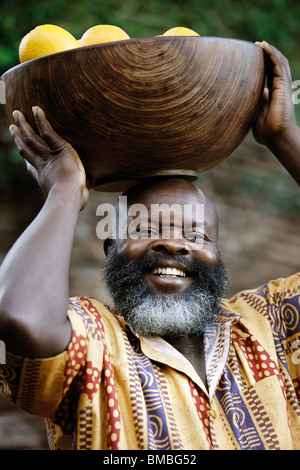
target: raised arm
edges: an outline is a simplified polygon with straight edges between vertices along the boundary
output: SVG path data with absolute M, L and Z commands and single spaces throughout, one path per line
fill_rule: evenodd
M 256 44 L 261 46 L 267 56 L 267 78 L 268 84 L 264 91 L 263 102 L 255 123 L 253 127 L 253 134 L 258 142 L 267 146 L 287 170 L 296 181 L 300 184 L 300 129 L 297 125 L 295 120 L 294 105 L 292 98 L 293 92 L 291 74 L 288 60 L 274 47 L 264 41 Z
M 69 296 L 69 267 L 74 235 L 79 212 L 86 204 L 88 199 L 88 191 L 86 187 L 85 172 L 78 155 L 72 147 L 54 132 L 41 109 L 34 107 L 33 112 L 39 133 L 35 133 L 20 111 L 14 113 L 15 124 L 10 127 L 11 134 L 21 156 L 25 158 L 28 169 L 38 182 L 46 197 L 44 207 L 10 250 L 2 264 L 0 271 L 0 339 L 6 343 L 7 350 L 23 356 L 34 357 L 48 357 L 58 354 L 69 344 L 71 328 L 66 316 Z

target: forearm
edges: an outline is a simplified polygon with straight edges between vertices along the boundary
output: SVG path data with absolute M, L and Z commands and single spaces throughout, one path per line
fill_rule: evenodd
M 81 192 L 75 188 L 59 187 L 54 186 L 49 194 L 44 206 L 36 218 L 21 236 L 7 255 L 1 267 L 0 274 L 0 338 L 6 342 L 7 349 L 19 354 L 42 356 L 55 354 L 67 344 L 68 327 L 66 317 L 69 293 L 69 269 L 73 242 L 82 196 Z M 20 339 L 16 345 L 14 328 Z
M 273 139 L 268 145 L 268 147 L 286 169 L 300 186 L 300 127 L 294 126 L 283 134 L 278 138 Z
M 296 123 L 294 106 L 292 96 L 292 82 L 291 73 L 288 61 L 276 48 L 264 41 L 261 43 L 255 43 L 262 47 L 266 56 L 268 87 L 264 89 L 261 105 L 256 119 L 252 128 L 255 139 L 261 144 L 266 145 L 296 181 L 300 185 L 300 129 Z

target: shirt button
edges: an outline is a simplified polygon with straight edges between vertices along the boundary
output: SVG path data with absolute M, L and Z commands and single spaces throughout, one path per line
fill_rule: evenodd
M 213 419 L 216 419 L 217 415 L 216 411 L 213 409 L 211 409 L 211 415 Z

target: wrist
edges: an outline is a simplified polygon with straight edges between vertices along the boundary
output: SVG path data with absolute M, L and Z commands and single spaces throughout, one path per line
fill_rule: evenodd
M 295 150 L 300 152 L 300 129 L 295 122 L 295 124 L 274 135 L 267 141 L 265 145 L 277 156 L 278 152 L 284 151 L 288 148 L 291 147 Z
M 269 149 L 286 169 L 300 186 L 300 128 L 296 125 L 283 132 L 280 134 L 273 138 L 272 142 L 267 146 Z
M 77 183 L 75 182 L 70 181 L 66 182 L 59 182 L 55 183 L 49 192 L 48 197 L 52 199 L 54 198 L 61 202 L 65 205 L 68 204 L 72 206 L 79 211 L 84 208 L 87 202 L 88 197 L 87 197 L 86 193 L 88 193 L 87 188 L 83 185 Z

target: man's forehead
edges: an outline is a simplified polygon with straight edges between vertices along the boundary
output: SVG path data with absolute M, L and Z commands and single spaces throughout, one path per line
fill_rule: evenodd
M 158 178 L 146 180 L 123 193 L 127 198 L 128 207 L 138 205 L 146 207 L 155 213 L 155 205 L 159 211 L 163 211 L 163 206 L 167 206 L 167 212 L 174 209 L 176 205 L 191 209 L 190 214 L 192 219 L 200 213 L 198 209 L 200 205 L 203 208 L 204 226 L 209 227 L 214 231 L 218 231 L 218 225 L 217 214 L 213 202 L 206 196 L 204 192 L 185 179 L 176 177 L 167 177 L 165 178 Z M 186 209 L 183 214 L 187 214 Z
M 124 193 L 128 198 L 128 203 L 142 203 L 146 204 L 157 203 L 162 203 L 166 201 L 170 201 L 181 203 L 189 202 L 190 203 L 209 203 L 210 200 L 207 197 L 201 190 L 183 178 L 167 177 L 169 178 L 160 178 L 148 179 L 131 188 Z

